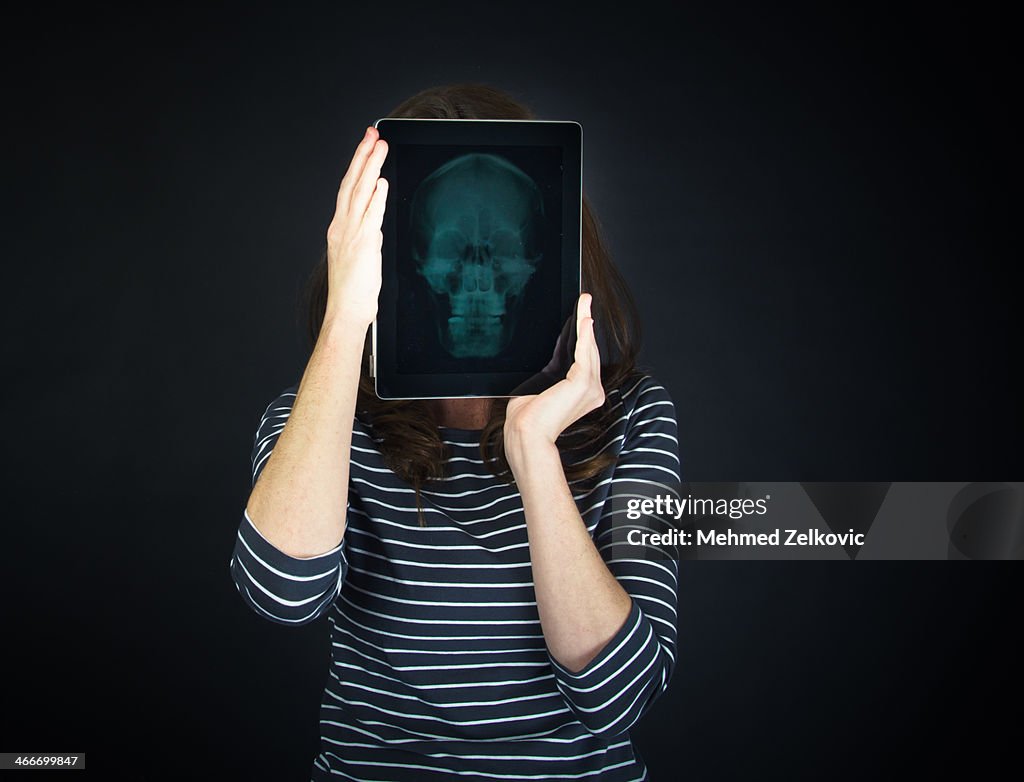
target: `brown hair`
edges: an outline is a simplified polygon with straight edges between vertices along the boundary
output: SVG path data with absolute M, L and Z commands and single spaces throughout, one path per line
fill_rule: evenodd
M 579 419 L 560 435 L 557 442 L 567 481 L 592 479 L 617 460 L 603 442 L 619 413 L 609 392 L 620 387 L 635 372 L 641 337 L 640 322 L 634 301 L 626 283 L 609 256 L 594 214 L 585 196 L 582 203 L 582 289 L 592 293 L 594 325 L 602 356 L 601 380 L 606 392 L 604 405 Z M 382 400 L 377 397 L 368 370 L 372 345 L 369 330 L 364 347 L 356 408 L 357 416 L 371 427 L 388 468 L 414 487 L 420 525 L 425 525 L 420 490 L 425 482 L 445 477 L 444 469 L 449 447 L 442 441 L 437 423 L 424 400 Z M 425 89 L 404 101 L 385 116 L 400 118 L 473 119 L 537 119 L 532 111 L 507 93 L 485 84 L 463 83 Z M 510 483 L 514 480 L 504 453 L 503 430 L 507 398 L 492 398 L 489 421 L 481 432 L 480 456 L 494 474 Z M 308 334 L 311 345 L 315 345 L 324 319 L 328 292 L 327 248 L 307 281 Z

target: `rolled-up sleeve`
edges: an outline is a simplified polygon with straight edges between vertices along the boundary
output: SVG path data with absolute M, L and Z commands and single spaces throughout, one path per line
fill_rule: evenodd
M 583 669 L 572 673 L 549 654 L 558 687 L 571 711 L 592 734 L 608 738 L 628 731 L 667 688 L 674 672 L 677 636 L 678 560 L 666 557 L 663 552 L 643 545 L 627 546 L 612 539 L 613 525 L 621 525 L 621 517 L 613 518 L 619 506 L 608 499 L 594 533 L 594 541 L 607 566 L 632 599 L 631 610 L 617 633 Z M 647 375 L 623 395 L 624 407 L 629 410 L 621 453 L 612 475 L 611 493 L 616 491 L 616 484 L 640 485 L 670 493 L 679 492 L 681 477 L 675 408 L 667 391 Z
M 325 613 L 339 593 L 348 568 L 344 540 L 332 550 L 314 557 L 300 558 L 285 553 L 268 541 L 255 526 L 247 510 L 243 510 L 230 561 L 230 571 L 234 582 L 245 603 L 260 616 L 277 623 L 293 626 L 308 624 Z M 293 387 L 283 393 L 266 409 L 256 433 L 252 456 L 252 481 L 255 485 L 289 416 L 297 388 Z

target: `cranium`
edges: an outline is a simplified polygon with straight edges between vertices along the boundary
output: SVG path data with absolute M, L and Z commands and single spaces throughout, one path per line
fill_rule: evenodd
M 531 178 L 506 159 L 493 154 L 471 153 L 454 158 L 430 174 L 415 191 L 411 205 L 412 250 L 418 273 L 427 281 L 436 307 L 438 338 L 445 349 L 455 358 L 496 356 L 508 345 L 515 331 L 526 285 L 541 260 L 544 213 L 542 193 Z

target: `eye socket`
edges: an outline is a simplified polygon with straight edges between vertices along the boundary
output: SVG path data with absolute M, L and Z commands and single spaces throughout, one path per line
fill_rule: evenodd
M 490 243 L 492 252 L 495 257 L 500 258 L 522 257 L 523 253 L 523 248 L 520 236 L 510 230 L 504 229 L 500 229 L 492 233 Z
M 461 260 L 465 249 L 469 243 L 461 232 L 454 230 L 446 230 L 437 235 L 431 245 L 431 256 L 452 260 Z

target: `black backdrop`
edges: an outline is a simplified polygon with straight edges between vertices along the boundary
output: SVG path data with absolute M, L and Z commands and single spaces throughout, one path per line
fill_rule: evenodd
M 4 47 L 4 474 L 5 676 L 1 751 L 88 751 L 90 763 L 136 779 L 207 772 L 221 779 L 305 780 L 317 745 L 317 706 L 329 659 L 326 624 L 289 630 L 262 621 L 244 607 L 227 572 L 230 550 L 248 491 L 249 449 L 263 407 L 301 374 L 308 353 L 294 315 L 299 287 L 321 250 L 337 184 L 363 128 L 416 89 L 447 81 L 482 80 L 509 89 L 546 117 L 578 119 L 586 128 L 585 186 L 645 316 L 644 361 L 676 400 L 685 474 L 693 480 L 1003 480 L 1021 477 L 1020 385 L 1009 374 L 1020 362 L 1018 291 L 1010 285 L 1011 149 L 1008 21 L 995 10 L 934 5 L 878 10 L 714 4 L 714 12 L 628 3 L 572 11 L 549 4 L 370 4 L 320 7 L 167 9 L 128 16 L 102 10 L 7 16 Z M 1011 752 L 1010 729 L 995 717 L 999 705 L 1020 705 L 1019 653 L 1009 642 L 1019 616 L 1016 573 L 997 563 L 852 563 L 687 563 L 680 596 L 680 661 L 671 689 L 633 733 L 657 780 L 766 777 L 859 779 L 898 765 L 914 773 L 941 768 L 969 773 Z

